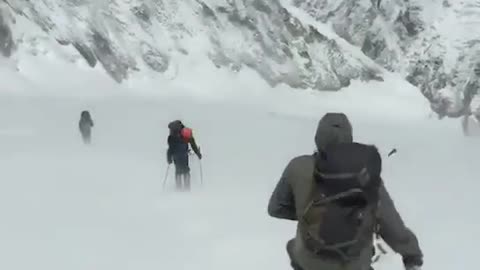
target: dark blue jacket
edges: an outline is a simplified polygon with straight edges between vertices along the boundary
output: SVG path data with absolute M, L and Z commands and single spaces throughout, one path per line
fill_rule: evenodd
M 184 157 L 188 156 L 189 148 L 189 144 L 191 145 L 192 149 L 199 158 L 201 159 L 202 156 L 198 147 L 195 141 L 194 137 L 193 137 L 187 142 L 186 143 L 180 134 L 172 134 L 168 136 L 168 142 L 167 159 L 170 163 L 175 157 Z

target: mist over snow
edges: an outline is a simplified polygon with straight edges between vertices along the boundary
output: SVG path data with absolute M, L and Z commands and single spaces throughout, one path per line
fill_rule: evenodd
M 148 80 L 136 79 L 126 84 L 118 85 L 102 75 L 102 71 L 78 66 L 67 68 L 66 63 L 50 55 L 27 62 L 23 68 L 29 72 L 20 73 L 5 61 L 0 68 L 7 89 L 0 94 L 0 209 L 2 213 L 0 253 L 0 268 L 5 269 L 162 269 L 166 268 L 187 269 L 290 269 L 285 251 L 285 243 L 294 233 L 294 223 L 276 220 L 267 216 L 266 203 L 284 166 L 295 155 L 312 153 L 314 149 L 313 135 L 319 118 L 327 111 L 345 111 L 352 120 L 356 140 L 377 145 L 384 156 L 384 178 L 405 221 L 417 233 L 426 256 L 424 269 L 468 268 L 473 265 L 478 216 L 469 209 L 475 202 L 478 141 L 463 136 L 458 121 L 432 119 L 427 99 L 398 76 L 385 76 L 385 82 L 369 83 L 356 82 L 342 92 L 299 91 L 281 85 L 271 90 L 257 72 L 219 73 L 214 77 L 191 77 L 197 87 L 176 80 L 148 85 Z M 167 167 L 165 159 L 167 124 L 171 119 L 180 119 L 193 128 L 204 155 L 202 162 L 204 186 L 200 185 L 200 162 L 192 158 L 193 191 L 189 193 L 174 193 L 171 170 L 165 190 L 162 186 Z M 85 147 L 76 128 L 80 110 L 89 109 L 94 120 L 93 145 Z M 391 252 L 375 265 L 375 269 L 402 270 L 400 258 Z M 446 249 L 438 243 L 439 234 L 447 243 L 457 243 L 457 249 Z M 399 152 L 388 159 L 385 155 L 394 147 Z M 445 200 L 453 194 L 463 194 L 455 200 Z M 166 91 L 156 91 L 160 84 Z
M 52 270 L 133 270 L 168 269 L 201 270 L 291 269 L 284 245 L 294 235 L 296 223 L 269 218 L 266 211 L 268 199 L 284 167 L 293 156 L 313 153 L 316 124 L 325 112 L 344 111 L 353 123 L 354 138 L 361 142 L 375 144 L 383 156 L 383 178 L 405 222 L 417 235 L 425 255 L 423 270 L 475 269 L 479 215 L 474 209 L 478 184 L 478 121 L 475 111 L 479 104 L 477 94 L 466 89 L 475 89 L 474 50 L 464 46 L 475 39 L 475 1 L 409 1 L 409 7 L 402 1 L 358 1 L 184 1 L 94 1 L 6 0 L 0 7 L 0 269 L 17 270 L 45 269 Z M 191 193 L 175 193 L 172 167 L 169 172 L 164 190 L 162 186 L 167 171 L 166 152 L 169 121 L 180 118 L 193 130 L 204 157 L 201 163 L 193 156 L 191 160 L 193 188 Z M 94 123 L 91 146 L 84 146 L 77 128 L 81 110 L 90 110 Z M 374 265 L 375 270 L 403 270 L 400 257 L 390 251 Z M 415 73 L 412 68 L 435 59 L 442 59 L 444 73 L 430 70 L 433 66 Z M 436 83 L 447 73 L 448 88 Z M 428 53 L 419 53 L 427 44 L 432 46 Z M 399 150 L 394 156 L 386 157 L 392 148 Z

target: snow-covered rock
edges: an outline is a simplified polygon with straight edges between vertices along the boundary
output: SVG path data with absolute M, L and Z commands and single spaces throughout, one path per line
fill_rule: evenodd
M 1 8 L 1 5 L 0 8 L 0 54 L 6 57 L 12 56 L 11 55 L 14 49 L 14 43 L 12 33 L 10 26 L 14 21 L 11 13 L 5 8 Z
M 364 53 L 388 70 L 399 72 L 411 83 L 418 87 L 432 105 L 432 109 L 441 116 L 457 117 L 479 111 L 471 102 L 478 92 L 480 69 L 480 33 L 478 29 L 480 25 L 480 1 L 476 0 L 454 1 L 448 0 L 297 0 L 292 0 L 291 4 L 306 11 L 318 21 L 330 24 L 336 33 L 352 44 L 362 48 Z
M 13 32 L 15 39 L 8 39 L 8 49 L 2 49 L 11 55 L 13 41 L 23 50 L 27 50 L 31 53 L 39 53 L 40 43 L 48 38 L 63 46 L 74 48 L 75 54 L 72 58 L 81 56 L 90 67 L 101 65 L 115 81 L 122 82 L 135 72 L 150 71 L 162 74 L 173 68 L 182 70 L 181 59 L 200 59 L 206 56 L 217 68 L 226 68 L 234 72 L 246 67 L 254 69 L 272 86 L 284 83 L 296 88 L 312 88 L 322 90 L 337 90 L 349 85 L 352 79 L 381 80 L 382 68 L 360 53 L 360 48 L 345 45 L 340 37 L 324 34 L 314 25 L 305 22 L 294 16 L 276 0 L 183 0 L 67 0 L 63 1 L 49 0 L 7 0 L 2 10 L 15 18 L 27 21 L 38 28 L 33 35 L 30 28 L 19 27 L 12 21 L 5 23 L 5 16 L 0 17 L 0 31 Z

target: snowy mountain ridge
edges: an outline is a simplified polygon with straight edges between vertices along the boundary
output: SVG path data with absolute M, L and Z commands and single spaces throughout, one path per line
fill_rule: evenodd
M 352 79 L 381 80 L 386 70 L 401 74 L 408 81 L 418 87 L 431 104 L 431 108 L 440 116 L 457 117 L 474 114 L 480 119 L 480 99 L 478 94 L 480 67 L 480 36 L 478 32 L 480 9 L 480 0 L 452 1 L 425 0 L 305 0 L 188 0 L 184 1 L 162 0 L 68 0 L 64 1 L 44 0 L 33 1 L 21 0 L 6 0 L 0 4 L 0 52 L 21 64 L 21 53 L 46 55 L 51 53 L 60 54 L 68 61 L 103 69 L 117 82 L 123 82 L 138 73 L 148 77 L 161 77 L 173 80 L 193 66 L 198 66 L 197 72 L 207 65 L 235 73 L 245 69 L 254 70 L 272 86 L 286 84 L 294 88 L 325 90 L 338 90 L 350 85 Z M 184 74 L 183 79 L 190 77 Z
M 48 36 L 54 38 L 59 44 L 75 48 L 76 60 L 80 55 L 92 68 L 100 64 L 112 78 L 121 83 L 133 73 L 141 71 L 173 76 L 193 61 L 206 58 L 219 68 L 224 67 L 235 72 L 246 67 L 254 69 L 272 86 L 284 83 L 297 88 L 309 88 L 325 90 L 336 90 L 349 85 L 351 79 L 381 80 L 382 69 L 367 57 L 351 57 L 343 46 L 339 46 L 336 38 L 329 38 L 310 25 L 302 23 L 288 12 L 278 1 L 255 0 L 215 1 L 161 1 L 157 0 L 143 1 L 121 0 L 96 1 L 90 0 L 61 2 L 50 0 L 28 1 L 7 0 L 2 10 L 2 27 L 12 36 L 3 44 L 10 44 L 3 51 L 5 56 L 15 55 L 15 48 L 30 48 L 31 53 L 38 51 L 37 43 Z M 18 26 L 14 21 L 26 19 L 42 29 L 34 35 Z
M 336 33 L 349 42 L 361 48 L 365 54 L 390 71 L 401 73 L 409 82 L 418 87 L 432 105 L 432 109 L 441 116 L 458 117 L 464 115 L 475 114 L 480 118 L 480 109 L 478 105 L 479 69 L 479 51 L 480 35 L 477 30 L 480 25 L 480 1 L 476 0 L 457 1 L 419 0 L 358 0 L 354 1 L 312 0 L 293 0 L 292 4 L 304 10 L 318 21 L 330 24 Z

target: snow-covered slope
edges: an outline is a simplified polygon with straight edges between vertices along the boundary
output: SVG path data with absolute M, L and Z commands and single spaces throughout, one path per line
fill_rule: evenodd
M 193 0 L 180 1 L 160 0 L 137 1 L 127 0 L 101 0 L 65 1 L 43 0 L 34 1 L 20 0 L 6 0 L 0 7 L 0 23 L 6 46 L 1 50 L 5 56 L 27 53 L 36 55 L 68 50 L 63 57 L 73 62 L 84 61 L 92 67 L 101 65 L 112 78 L 119 82 L 138 74 L 149 77 L 157 75 L 172 78 L 196 65 L 206 66 L 208 64 L 235 72 L 246 67 L 255 70 L 272 86 L 284 83 L 295 87 L 328 90 L 337 90 L 350 84 L 351 79 L 381 79 L 382 69 L 367 57 L 354 53 L 360 49 L 340 44 L 338 36 L 327 36 L 312 25 L 300 21 L 289 13 L 277 0 L 272 1 L 258 0 L 253 1 L 241 0 L 228 1 L 212 0 L 207 1 Z M 21 62 L 23 57 L 15 57 Z M 60 45 L 68 48 L 58 49 Z
M 479 29 L 480 4 L 478 0 L 455 1 L 449 0 L 412 0 L 408 1 L 398 0 L 346 0 L 342 1 L 332 0 L 293 0 L 288 2 L 302 9 L 319 21 L 330 24 L 336 33 L 351 43 L 361 48 L 364 53 L 389 70 L 400 72 L 408 81 L 417 86 L 432 104 L 432 109 L 442 116 L 458 117 L 470 113 L 480 115 L 478 103 L 471 100 L 479 99 L 478 92 L 480 71 L 479 64 Z
M 99 0 L 65 1 L 43 0 L 34 1 L 20 0 L 6 0 L 0 4 L 0 53 L 15 60 L 17 66 L 21 66 L 25 54 L 40 56 L 54 54 L 72 63 L 103 69 L 118 83 L 138 77 L 172 80 L 181 78 L 185 80 L 203 73 L 225 70 L 234 73 L 242 69 L 251 69 L 260 74 L 272 87 L 284 83 L 292 87 L 325 90 L 338 90 L 350 85 L 352 79 L 371 80 L 383 80 L 384 69 L 398 73 L 418 88 L 431 103 L 431 108 L 440 116 L 458 117 L 472 114 L 480 118 L 479 84 L 478 49 L 480 37 L 477 33 L 480 4 L 477 0 L 458 1 L 349 0 L 271 0 L 193 0 L 183 1 L 157 0 L 140 1 L 132 0 Z
M 457 122 L 429 119 L 427 102 L 418 91 L 397 77 L 386 76 L 385 81 L 365 84 L 357 82 L 341 92 L 295 91 L 283 85 L 270 90 L 256 72 L 241 71 L 235 76 L 221 73 L 203 80 L 217 81 L 219 89 L 204 88 L 200 91 L 175 81 L 165 84 L 166 91 L 145 91 L 146 87 L 129 89 L 127 84 L 118 85 L 102 75 L 102 71 L 68 64 L 48 56 L 26 58 L 19 71 L 1 59 L 0 70 L 3 79 L 0 97 L 0 269 L 19 270 L 43 269 L 54 270 L 152 270 L 165 269 L 200 270 L 290 269 L 284 243 L 295 234 L 294 223 L 271 219 L 266 212 L 268 198 L 285 165 L 295 155 L 313 153 L 313 136 L 318 119 L 327 111 L 345 111 L 352 120 L 355 138 L 359 141 L 376 144 L 384 156 L 394 147 L 398 149 L 398 154 L 384 160 L 384 179 L 406 223 L 417 233 L 425 254 L 425 270 L 475 269 L 476 253 L 479 214 L 472 210 L 479 185 L 477 173 L 478 142 L 464 138 Z M 204 155 L 202 162 L 204 185 L 200 186 L 200 163 L 192 158 L 193 191 L 189 194 L 172 192 L 173 182 L 171 171 L 164 191 L 162 186 L 167 167 L 165 159 L 167 122 L 178 117 L 193 128 Z M 77 131 L 78 117 L 83 109 L 90 110 L 95 122 L 92 147 L 84 147 Z M 375 270 L 402 270 L 400 258 L 392 253 L 375 264 Z M 227 83 L 237 87 L 231 93 L 223 90 Z M 59 73 L 55 81 L 45 75 Z M 447 243 L 455 243 L 453 250 Z M 456 200 L 446 200 L 453 195 Z
M 476 0 L 455 1 L 417 0 L 308 0 L 304 1 L 288 0 L 202 0 L 175 1 L 171 0 L 101 0 L 64 1 L 44 0 L 33 1 L 21 0 L 7 0 L 0 3 L 0 53 L 10 58 L 20 73 L 25 72 L 22 66 L 29 67 L 25 55 L 41 57 L 58 57 L 69 63 L 104 71 L 116 81 L 129 84 L 132 80 L 181 81 L 186 84 L 200 76 L 208 77 L 215 73 L 234 74 L 240 70 L 257 72 L 271 86 L 285 84 L 297 88 L 324 90 L 337 90 L 349 86 L 353 80 L 384 80 L 384 69 L 400 74 L 408 81 L 419 88 L 439 117 L 457 117 L 473 115 L 480 119 L 479 73 L 478 48 L 480 37 L 477 33 L 480 2 Z M 204 82 L 200 82 L 202 86 L 211 87 Z

